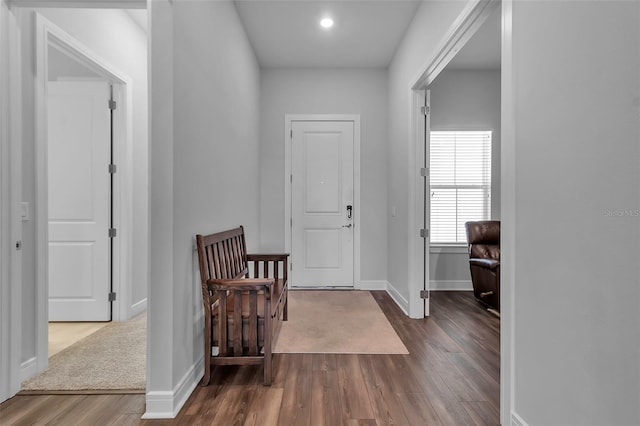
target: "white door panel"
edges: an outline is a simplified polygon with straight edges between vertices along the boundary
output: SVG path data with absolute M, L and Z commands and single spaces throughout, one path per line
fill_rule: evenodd
M 425 105 L 427 113 L 424 116 L 424 144 L 423 163 L 422 167 L 429 168 L 430 162 L 430 133 L 431 129 L 430 116 L 430 111 L 431 107 L 430 100 L 430 90 L 425 90 Z M 430 242 L 429 237 L 430 233 L 424 236 L 423 253 L 423 287 L 426 292 L 430 296 Z M 429 231 L 430 221 L 430 198 L 429 194 L 430 184 L 430 176 L 428 172 L 423 180 L 423 229 Z M 424 299 L 424 317 L 430 316 L 430 297 Z
M 107 82 L 48 82 L 48 160 L 49 262 L 49 321 L 110 321 L 110 262 L 108 230 L 110 226 L 110 177 L 107 169 L 110 159 L 110 113 L 108 107 L 109 87 Z
M 354 123 L 350 121 L 293 121 L 292 126 L 292 254 L 292 286 L 308 287 L 341 286 L 353 287 L 354 240 L 353 235 L 353 213 L 348 217 L 347 205 L 355 208 L 353 195 L 354 181 L 353 175 Z

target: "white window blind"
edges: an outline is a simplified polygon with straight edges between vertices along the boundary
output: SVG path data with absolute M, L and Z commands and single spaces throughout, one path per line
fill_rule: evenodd
M 432 244 L 445 244 L 466 243 L 465 221 L 489 220 L 491 216 L 491 131 L 431 131 L 430 136 L 430 192 L 431 196 L 430 221 L 430 240 Z

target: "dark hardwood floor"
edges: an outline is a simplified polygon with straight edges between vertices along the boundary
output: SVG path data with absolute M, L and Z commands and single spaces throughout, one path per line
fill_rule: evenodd
M 484 310 L 469 292 L 432 292 L 431 317 L 423 320 L 412 320 L 406 317 L 386 293 L 371 292 L 409 350 L 410 355 L 280 354 L 274 355 L 274 380 L 271 387 L 263 387 L 261 366 L 232 366 L 214 369 L 211 385 L 205 388 L 198 386 L 174 420 L 140 420 L 145 408 L 144 395 L 18 395 L 0 405 L 0 424 L 123 425 L 331 425 L 494 425 L 499 424 L 499 319 Z

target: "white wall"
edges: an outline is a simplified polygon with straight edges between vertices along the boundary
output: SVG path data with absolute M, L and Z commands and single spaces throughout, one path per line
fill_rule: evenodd
M 501 79 L 499 70 L 452 70 L 445 68 L 430 86 L 431 94 L 431 129 L 435 131 L 442 130 L 492 130 L 492 194 L 491 205 L 492 219 L 500 220 L 500 140 L 501 128 L 500 87 Z M 453 253 L 450 249 L 432 249 L 430 255 L 430 279 L 432 283 L 431 289 L 449 289 L 471 288 L 468 258 L 466 248 Z
M 198 302 L 193 306 L 198 314 L 201 310 L 199 272 L 193 267 L 195 254 L 192 249 L 195 234 L 215 232 L 241 225 L 245 227 L 248 249 L 255 250 L 259 241 L 259 165 L 258 158 L 260 81 L 257 61 L 231 2 L 216 2 L 212 4 L 197 1 L 177 3 L 174 8 L 174 218 L 174 281 L 177 288 L 176 297 L 185 298 L 184 303 Z M 191 350 L 190 346 L 174 348 L 174 367 L 184 366 L 178 362 L 191 362 L 201 356 L 201 345 L 197 343 L 195 356 L 189 352 L 183 361 L 177 358 L 182 350 Z M 175 330 L 181 333 L 192 328 L 192 321 L 185 321 L 186 330 Z M 185 318 L 194 318 L 191 311 Z M 196 297 L 186 297 L 195 291 Z
M 260 119 L 260 227 L 261 231 L 260 244 L 263 251 L 284 251 L 284 219 L 285 215 L 284 196 L 284 114 L 361 114 L 361 280 L 387 281 L 387 252 L 386 225 L 387 220 L 386 155 L 387 115 L 387 71 L 382 69 L 261 69 Z
M 409 299 L 409 261 L 408 257 L 409 247 L 409 170 L 413 160 L 410 156 L 410 147 L 413 142 L 410 129 L 411 87 L 423 73 L 439 44 L 454 21 L 466 5 L 463 1 L 438 1 L 422 3 L 392 61 L 389 68 L 389 133 L 387 151 L 388 187 L 388 209 L 397 208 L 397 216 L 388 215 L 388 275 L 390 283 L 400 296 Z
M 71 35 L 117 69 L 125 73 L 132 79 L 133 101 L 133 197 L 132 258 L 133 272 L 131 305 L 146 299 L 148 278 L 147 231 L 148 198 L 147 159 L 148 153 L 146 35 L 123 10 L 73 9 L 57 9 L 43 8 L 36 11 Z M 35 219 L 36 204 L 35 195 L 35 107 L 34 103 L 35 51 L 35 15 L 30 9 L 24 9 L 21 22 L 23 83 L 22 92 L 23 112 L 22 177 L 23 201 L 30 202 L 31 220 L 23 223 L 22 336 L 22 362 L 36 356 L 35 338 L 36 334 Z
M 640 276 L 638 256 L 640 249 L 640 67 L 640 3 L 606 1 L 518 2 L 513 2 L 513 68 L 508 71 L 514 82 L 514 138 L 509 140 L 503 131 L 503 144 L 513 144 L 506 162 L 514 161 L 515 175 L 502 177 L 514 181 L 513 193 L 503 192 L 503 205 L 513 203 L 516 217 L 504 216 L 502 220 L 515 234 L 515 250 L 504 274 L 513 274 L 514 355 L 513 360 L 515 413 L 529 425 L 640 425 Z
M 152 68 L 151 83 L 151 203 L 150 214 L 151 242 L 150 246 L 151 276 L 149 318 L 149 346 L 147 400 L 147 417 L 171 416 L 178 410 L 202 374 L 202 305 L 196 254 L 193 249 L 195 234 L 222 230 L 242 224 L 246 229 L 249 249 L 256 250 L 259 239 L 259 124 L 260 70 L 232 1 L 205 2 L 199 1 L 170 2 L 159 0 L 151 3 L 152 24 L 150 28 Z

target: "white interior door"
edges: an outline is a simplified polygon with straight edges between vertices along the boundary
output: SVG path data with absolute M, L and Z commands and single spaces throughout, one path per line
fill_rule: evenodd
M 424 297 L 424 316 L 428 317 L 430 313 L 429 305 L 430 301 L 430 211 L 430 175 L 429 171 L 430 163 L 430 133 L 431 129 L 430 118 L 431 107 L 430 102 L 430 90 L 426 90 L 424 102 L 425 107 L 423 117 L 424 115 L 424 149 L 422 161 L 422 166 L 425 170 L 423 182 L 423 229 L 425 229 L 423 251 L 423 288 L 425 293 Z
M 292 286 L 301 287 L 354 287 L 354 229 L 357 225 L 354 221 L 354 211 L 358 206 L 354 206 L 354 121 L 292 121 L 291 169 L 292 173 L 291 251 L 292 273 Z
M 109 298 L 111 273 L 109 248 L 110 208 L 110 178 L 108 167 L 110 160 L 110 133 L 109 86 L 107 82 L 86 81 L 76 82 L 48 82 L 48 136 L 48 164 L 49 268 L 48 272 L 49 294 L 49 321 L 109 321 L 111 314 Z

